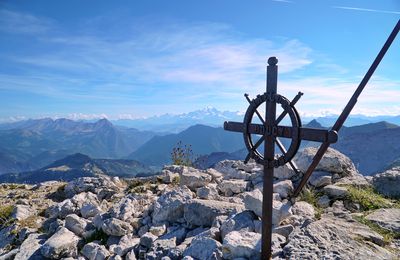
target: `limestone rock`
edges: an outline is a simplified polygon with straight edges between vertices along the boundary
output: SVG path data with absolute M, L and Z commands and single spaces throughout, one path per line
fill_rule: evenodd
M 297 201 L 292 207 L 292 213 L 295 215 L 297 215 L 305 219 L 313 219 L 315 216 L 315 211 L 314 207 L 310 204 L 306 202 L 302 201 Z
M 79 208 L 73 203 L 71 199 L 67 199 L 63 201 L 50 207 L 46 210 L 46 216 L 50 218 L 59 218 L 64 219 L 67 215 L 72 214 L 78 214 L 79 212 Z
M 255 232 L 254 222 L 257 218 L 257 216 L 251 211 L 247 210 L 239 213 L 230 218 L 224 222 L 222 224 L 220 228 L 221 232 L 221 235 L 222 239 L 229 233 L 232 231 L 236 231 L 243 230 L 251 232 Z
M 328 148 L 327 152 L 324 155 L 322 159 L 319 163 L 315 170 L 318 171 L 323 171 L 333 173 L 338 173 L 342 177 L 351 175 L 358 174 L 357 170 L 352 162 L 348 157 L 336 150 L 332 148 Z M 307 147 L 296 156 L 295 160 L 299 169 L 305 172 L 311 163 L 313 158 L 317 151 L 317 147 Z
M 92 260 L 105 260 L 110 254 L 104 245 L 100 245 L 96 243 L 92 242 L 87 244 L 86 244 L 81 251 L 82 255 L 84 255 L 87 259 Z
M 285 259 L 383 259 L 395 259 L 394 255 L 389 251 L 383 248 L 378 245 L 368 241 L 369 240 L 379 241 L 381 236 L 368 228 L 368 227 L 353 221 L 347 221 L 346 219 L 326 216 L 315 222 L 309 222 L 301 227 L 297 227 L 290 235 L 288 244 L 283 249 Z
M 181 174 L 180 175 L 180 185 L 182 186 L 186 186 L 190 189 L 195 191 L 198 188 L 206 186 L 207 184 L 211 182 L 212 178 L 212 176 L 206 173 L 201 172 L 198 170 L 194 168 L 190 167 L 184 167 Z
M 68 183 L 65 188 L 64 191 L 67 197 L 72 198 L 76 194 L 84 192 L 90 192 L 97 195 L 99 199 L 108 199 L 117 192 L 121 190 L 121 184 L 117 179 L 113 179 L 107 176 L 101 175 L 94 177 L 84 177 L 78 178 Z
M 73 257 L 77 255 L 77 246 L 80 238 L 66 228 L 62 227 L 44 243 L 40 250 L 42 255 L 48 258 L 55 259 L 59 259 L 65 257 L 71 256 Z
M 324 193 L 328 195 L 329 197 L 337 199 L 346 197 L 348 193 L 347 188 L 335 185 L 328 185 L 323 188 Z
M 187 231 L 185 227 L 178 226 L 169 227 L 167 233 L 159 237 L 160 240 L 167 240 L 174 239 L 178 245 L 179 244 L 182 243 L 186 237 Z
M 19 250 L 20 249 L 16 248 L 14 249 L 9 251 L 5 253 L 4 254 L 2 249 L 0 249 L 0 260 L 8 260 L 15 259 L 15 257 L 17 254 Z
M 375 189 L 380 193 L 386 196 L 394 198 L 400 198 L 400 167 L 396 167 L 379 174 L 375 175 L 372 180 L 372 184 Z
M 138 217 L 141 213 L 139 209 L 137 200 L 129 195 L 124 197 L 119 201 L 115 204 L 113 206 L 111 210 L 111 216 L 115 218 L 119 219 L 123 221 L 127 221 L 131 219 L 131 218 Z
M 324 195 L 320 197 L 317 202 L 320 207 L 325 208 L 329 207 L 330 203 L 330 200 L 328 196 L 326 195 Z
M 22 220 L 27 218 L 31 216 L 36 214 L 35 210 L 31 207 L 26 205 L 15 205 L 13 210 L 11 214 L 11 217 L 17 220 Z
M 280 235 L 286 238 L 287 239 L 291 233 L 292 231 L 293 233 L 294 227 L 292 225 L 288 224 L 288 225 L 279 226 L 274 228 L 272 232 Z
M 260 190 L 256 189 L 252 191 L 244 193 L 243 200 L 246 209 L 249 210 L 253 211 L 257 216 L 262 217 L 262 194 Z M 288 202 L 282 203 L 281 201 L 275 200 L 273 202 L 273 217 L 272 221 L 273 225 L 279 225 L 280 222 L 284 219 L 288 217 L 292 214 L 291 209 L 291 204 Z
M 122 236 L 128 234 L 133 231 L 133 230 L 132 226 L 128 223 L 118 219 L 114 218 L 109 218 L 111 219 L 107 219 L 103 222 L 101 227 L 104 233 L 105 233 L 112 236 Z
M 334 184 L 339 185 L 350 185 L 360 187 L 370 187 L 371 185 L 370 181 L 367 180 L 369 176 L 364 176 L 360 174 L 353 174 L 353 175 L 337 178 L 332 180 Z
M 41 246 L 45 243 L 46 239 L 46 236 L 35 233 L 33 233 L 28 236 L 21 245 L 18 252 L 15 256 L 15 259 L 27 259 L 38 260 L 43 258 L 41 255 L 40 250 Z
M 78 236 L 82 236 L 88 224 L 86 220 L 81 218 L 75 214 L 69 214 L 71 215 L 67 215 L 65 219 L 65 227 L 69 230 L 71 231 Z
M 249 188 L 249 182 L 242 180 L 236 180 L 230 179 L 232 180 L 224 180 L 218 184 L 218 189 L 226 196 L 231 196 L 235 194 L 241 193 L 245 191 Z
M 213 168 L 219 172 L 223 173 L 224 177 L 224 179 L 233 179 L 250 180 L 251 178 L 251 173 L 253 170 L 253 166 L 254 165 L 250 164 L 247 165 L 240 161 L 226 160 L 217 163 Z
M 158 237 L 162 235 L 166 232 L 166 225 L 160 225 L 156 226 L 153 226 L 149 228 L 149 232 Z
M 217 183 L 219 183 L 222 178 L 223 178 L 223 174 L 215 169 L 211 168 L 208 169 L 204 172 L 212 176 L 212 182 Z
M 216 184 L 210 183 L 210 184 L 204 187 L 201 187 L 197 189 L 197 196 L 200 200 L 201 199 L 215 200 L 219 198 L 219 196 Z
M 169 171 L 171 170 L 163 169 L 162 172 L 161 176 L 160 176 L 163 182 L 164 183 L 168 184 L 172 183 L 177 180 L 179 180 L 179 175 L 180 174 L 176 173 Z
M 137 245 L 139 244 L 140 240 L 140 238 L 134 237 L 130 234 L 129 235 L 125 235 L 119 240 L 118 244 L 111 245 L 109 248 L 110 252 L 120 256 L 124 256 L 125 255 L 130 251 Z
M 191 244 L 183 253 L 184 256 L 188 256 L 192 257 L 196 259 L 205 259 L 203 260 L 220 259 L 222 256 L 222 252 L 220 251 L 221 245 L 221 243 L 211 238 L 205 237 L 198 237 L 194 239 L 193 240 Z
M 274 169 L 274 177 L 281 180 L 287 180 L 292 178 L 296 174 L 292 168 L 287 164 L 284 165 Z
M 245 231 L 233 231 L 228 233 L 223 240 L 223 244 L 222 249 L 224 259 L 234 259 L 238 258 L 255 259 L 260 259 L 261 243 L 261 235 L 257 233 Z
M 262 192 L 258 189 L 255 189 L 255 190 L 248 192 L 244 193 L 243 196 L 243 201 L 246 209 L 249 210 L 253 211 L 254 213 L 260 217 L 262 216 L 262 200 L 263 196 Z
M 155 240 L 152 246 L 146 256 L 146 259 L 160 259 L 165 256 L 168 256 L 172 258 L 177 259 L 181 258 L 181 256 L 182 252 L 176 250 L 176 241 L 173 237 L 172 239 L 159 239 Z
M 80 208 L 84 207 L 82 206 L 88 203 L 96 205 L 99 205 L 99 201 L 96 195 L 91 192 L 83 192 L 78 194 L 77 194 L 72 197 L 71 200 L 74 205 L 79 208 Z
M 278 182 L 273 185 L 273 189 L 274 193 L 278 193 L 279 194 L 281 198 L 286 198 L 290 195 L 292 194 L 293 190 L 294 190 L 292 181 L 288 180 L 284 180 Z
M 328 172 L 320 171 L 315 171 L 310 177 L 308 181 L 311 185 L 317 188 L 332 184 L 332 174 Z
M 93 217 L 102 212 L 102 210 L 98 205 L 90 203 L 85 203 L 80 210 L 81 216 L 85 218 L 88 218 Z
M 240 204 L 209 200 L 204 200 L 194 199 L 184 205 L 184 217 L 187 222 L 192 225 L 199 226 L 211 226 L 216 216 L 223 215 L 229 215 L 243 211 L 243 206 Z
M 367 219 L 375 223 L 383 228 L 396 232 L 400 233 L 400 209 L 398 208 L 389 208 L 387 209 L 383 208 L 377 210 L 370 214 L 366 216 L 366 220 Z
M 157 239 L 157 236 L 153 235 L 153 234 L 149 232 L 147 233 L 142 236 L 141 235 L 140 241 L 140 245 L 144 246 L 146 248 L 150 248 L 155 240 Z
M 135 255 L 134 250 L 132 250 L 128 252 L 125 257 L 125 260 L 135 260 L 137 259 Z
M 188 188 L 184 187 L 180 187 L 172 191 L 165 193 L 155 202 L 154 206 L 154 210 L 152 215 L 154 224 L 162 224 L 165 222 L 175 223 L 179 219 L 183 217 L 184 208 L 184 204 L 189 201 L 192 197 L 192 192 Z

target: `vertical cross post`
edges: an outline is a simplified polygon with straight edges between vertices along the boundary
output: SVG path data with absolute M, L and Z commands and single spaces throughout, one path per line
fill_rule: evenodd
M 277 63 L 278 61 L 275 56 L 268 59 L 267 74 L 267 95 L 272 98 L 266 99 L 265 124 L 265 129 L 267 129 L 264 134 L 264 157 L 265 161 L 264 166 L 263 189 L 262 219 L 262 259 L 270 259 L 271 257 L 272 225 L 273 197 L 273 182 L 274 166 L 273 164 L 275 151 L 275 136 L 271 133 L 275 127 L 276 113 L 276 102 L 272 99 L 277 92 Z

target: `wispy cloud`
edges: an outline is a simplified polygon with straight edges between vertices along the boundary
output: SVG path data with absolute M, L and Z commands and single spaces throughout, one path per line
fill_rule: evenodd
M 3 60 L 14 67 L 21 68 L 21 74 L 7 69 L 0 72 L 0 91 L 45 97 L 55 101 L 54 107 L 58 106 L 59 101 L 84 104 L 95 113 L 79 113 L 81 107 L 71 108 L 63 116 L 76 119 L 110 117 L 126 114 L 130 117 L 145 116 L 167 112 L 184 112 L 211 105 L 223 110 L 244 110 L 248 105 L 243 99 L 242 92 L 248 92 L 254 96 L 265 90 L 265 73 L 266 61 L 269 56 L 277 56 L 279 60 L 279 92 L 290 98 L 300 90 L 307 93 L 299 103 L 299 110 L 303 113 L 323 114 L 341 109 L 358 83 L 346 78 L 347 70 L 327 59 L 318 57 L 316 53 L 311 47 L 297 39 L 262 39 L 245 36 L 225 24 L 211 23 L 178 23 L 158 24 L 148 29 L 145 24 L 134 24 L 127 28 L 123 38 L 103 37 L 95 31 L 88 33 L 76 33 L 72 35 L 57 29 L 57 36 L 52 32 L 52 28 L 57 28 L 57 24 L 35 16 L 2 10 L 0 14 L 0 31 L 24 33 L 40 42 L 47 52 L 2 55 Z M 371 111 L 371 107 L 377 108 L 373 113 L 391 110 L 398 102 L 395 97 L 400 96 L 399 82 L 375 78 L 365 92 L 355 111 Z M 343 78 L 332 78 L 325 73 L 316 78 L 317 72 L 336 70 Z M 309 77 L 299 79 L 292 76 L 307 70 L 312 71 Z M 24 28 L 17 18 L 21 18 L 26 23 L 31 23 L 31 27 Z M 105 27 L 96 25 L 93 30 Z M 20 29 L 12 30 L 14 25 Z M 244 101 L 241 105 L 238 100 Z
M 400 14 L 400 11 L 393 11 L 383 10 L 375 9 L 361 8 L 357 7 L 339 6 L 333 6 L 333 8 L 348 10 L 356 11 L 369 12 L 381 13 L 390 14 Z
M 340 114 L 359 84 L 358 78 L 352 80 L 340 78 L 318 77 L 314 77 L 304 78 L 306 79 L 284 80 L 280 82 L 280 88 L 282 92 L 287 93 L 287 97 L 293 97 L 299 90 L 305 93 L 296 106 L 303 115 L 312 116 L 322 116 L 325 114 Z M 400 111 L 398 104 L 398 98 L 400 95 L 398 88 L 400 81 L 396 81 L 391 79 L 375 76 L 373 76 L 361 95 L 354 109 L 353 114 L 380 115 L 398 115 Z
M 267 57 L 272 55 L 279 56 L 280 73 L 284 74 L 302 69 L 312 64 L 311 49 L 300 41 L 293 39 L 276 43 L 271 40 L 248 38 L 242 37 L 228 26 L 222 24 L 208 23 L 181 25 L 175 24 L 151 30 L 146 29 L 137 31 L 126 38 L 118 41 L 88 35 L 41 36 L 41 41 L 50 46 L 49 50 L 44 54 L 17 56 L 8 56 L 9 61 L 23 66 L 37 76 L 44 72 L 51 73 L 51 81 L 43 80 L 41 85 L 47 86 L 63 95 L 71 90 L 79 88 L 78 92 L 92 97 L 94 92 L 109 97 L 116 97 L 115 90 L 128 97 L 135 95 L 144 97 L 151 94 L 152 98 L 157 98 L 161 99 L 167 95 L 173 96 L 170 103 L 183 96 L 200 98 L 197 93 L 203 93 L 208 95 L 219 94 L 221 89 L 225 92 L 237 91 L 245 86 L 250 87 L 265 78 L 265 69 Z M 27 90 L 27 84 L 2 84 L 18 89 Z M 23 81 L 24 75 L 19 75 L 12 80 L 19 82 Z M 76 83 L 65 84 L 65 78 Z M 29 83 L 32 79 L 29 76 L 24 82 Z M 56 84 L 58 76 L 61 83 Z M 54 96 L 54 91 L 48 94 Z
M 24 13 L 7 10 L 2 9 L 4 10 L 0 10 L 0 31 L 10 33 L 33 34 L 41 34 L 46 32 L 52 28 L 53 23 L 50 19 L 44 18 L 39 18 L 39 17 Z
M 294 1 L 286 0 L 271 0 L 274 2 L 290 3 L 294 3 Z

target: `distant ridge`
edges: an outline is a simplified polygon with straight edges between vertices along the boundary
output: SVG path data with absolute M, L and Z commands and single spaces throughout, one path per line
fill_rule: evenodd
M 154 171 L 140 163 L 136 161 L 132 160 L 95 159 L 93 159 L 86 155 L 80 153 L 76 153 L 54 162 L 38 170 L 18 173 L 9 173 L 0 175 L 0 182 L 21 183 L 29 183 L 29 184 L 55 180 L 58 181 L 69 181 L 81 177 L 92 177 L 100 174 L 104 175 L 124 177 L 132 177 L 153 175 Z
M 134 128 L 118 127 L 114 126 L 111 122 L 106 119 L 102 119 L 95 122 L 89 122 L 75 121 L 67 119 L 59 119 L 55 120 L 47 118 L 35 120 L 28 120 L 20 122 L 0 125 L 0 155 L 3 150 L 5 155 L 0 157 L 0 174 L 7 172 L 18 171 L 27 171 L 40 168 L 56 160 L 64 157 L 69 154 L 80 152 L 88 155 L 93 158 L 108 158 L 112 159 L 125 157 L 154 136 L 155 133 L 147 131 L 140 131 Z
M 221 128 L 212 127 L 198 124 L 190 127 L 187 129 L 177 134 L 173 134 L 162 136 L 155 136 L 145 144 L 139 148 L 128 157 L 139 161 L 147 165 L 161 166 L 165 164 L 171 163 L 171 151 L 180 140 L 182 144 L 191 145 L 195 156 L 205 155 L 214 152 L 233 152 L 243 148 L 244 147 L 242 135 L 226 131 Z

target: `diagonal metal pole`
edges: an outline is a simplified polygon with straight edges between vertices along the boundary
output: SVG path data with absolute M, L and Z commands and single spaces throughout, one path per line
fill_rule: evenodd
M 338 132 L 341 128 L 357 102 L 358 98 L 362 92 L 381 61 L 385 55 L 387 51 L 393 42 L 400 30 L 400 18 L 396 25 L 391 33 L 380 51 L 369 69 L 357 88 L 353 95 L 347 104 L 337 120 L 331 130 Z M 294 197 L 297 197 L 307 182 L 312 173 L 315 169 L 330 145 L 330 142 L 324 142 L 320 147 L 315 155 L 311 164 L 307 170 L 303 178 L 293 194 Z

